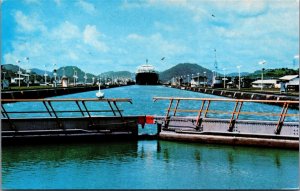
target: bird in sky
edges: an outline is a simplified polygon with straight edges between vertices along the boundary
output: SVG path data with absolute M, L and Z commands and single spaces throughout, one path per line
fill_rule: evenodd
M 215 15 L 213 14 L 210 16 L 215 17 Z
M 166 58 L 164 57 L 162 58 L 160 59 L 163 60 Z

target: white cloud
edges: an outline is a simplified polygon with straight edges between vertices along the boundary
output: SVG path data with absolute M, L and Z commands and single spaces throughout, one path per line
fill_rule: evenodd
M 28 16 L 27 16 L 20 11 L 16 11 L 14 15 L 15 20 L 18 26 L 17 25 L 17 30 L 20 32 L 28 32 L 45 31 L 46 29 L 46 28 L 42 22 L 39 19 L 32 15 Z
M 92 14 L 96 11 L 95 6 L 91 3 L 86 2 L 83 0 L 79 0 L 77 3 L 77 5 L 87 12 L 87 13 Z
M 145 38 L 143 36 L 133 33 L 134 34 L 130 34 L 126 37 L 129 39 L 134 40 L 142 40 Z
M 169 32 L 173 32 L 175 29 L 176 28 L 170 25 L 168 25 L 164 23 L 158 22 L 157 21 L 154 23 L 154 27 L 159 28 L 157 29 L 163 30 Z
M 57 39 L 64 40 L 68 40 L 76 38 L 80 38 L 81 37 L 81 33 L 79 27 L 67 21 L 66 21 L 59 26 L 59 27 L 54 29 L 52 33 L 52 36 Z
M 107 52 L 108 48 L 105 43 L 99 40 L 101 36 L 101 33 L 97 31 L 97 29 L 95 25 L 86 25 L 83 33 L 83 37 L 84 43 L 85 43 L 95 48 L 99 51 Z
M 61 4 L 61 0 L 54 0 L 55 4 L 58 6 L 62 5 Z
M 39 4 L 42 2 L 39 0 L 25 0 L 24 2 L 28 4 Z

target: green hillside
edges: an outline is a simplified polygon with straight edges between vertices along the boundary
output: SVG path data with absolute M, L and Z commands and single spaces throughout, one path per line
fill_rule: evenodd
M 195 76 L 199 75 L 197 74 L 198 72 L 200 76 L 204 76 L 204 72 L 206 72 L 206 77 L 210 78 L 208 79 L 212 78 L 212 71 L 197 64 L 185 63 L 180 63 L 173 67 L 160 73 L 160 75 L 159 77 L 162 82 L 166 82 L 171 80 L 173 77 L 186 75 L 190 75 L 190 79 L 191 78 L 191 74 L 195 74 L 193 75 Z

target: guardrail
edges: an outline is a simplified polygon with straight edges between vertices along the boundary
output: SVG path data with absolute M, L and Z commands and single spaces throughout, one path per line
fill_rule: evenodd
M 299 116 L 299 114 L 287 114 L 289 107 L 295 105 L 299 105 L 299 101 L 277 100 L 279 101 L 273 100 L 256 100 L 234 99 L 230 99 L 208 98 L 190 98 L 168 97 L 153 97 L 154 102 L 161 100 L 169 100 L 169 106 L 166 113 L 164 120 L 165 128 L 168 128 L 171 116 L 175 117 L 177 113 L 182 112 L 197 113 L 196 120 L 196 130 L 200 129 L 203 118 L 208 118 L 207 113 L 222 114 L 230 114 L 230 121 L 227 130 L 228 132 L 232 132 L 234 128 L 235 124 L 238 119 L 240 115 L 246 115 L 267 116 L 278 116 L 277 124 L 274 133 L 276 134 L 280 134 L 283 125 L 287 116 L 291 117 L 292 116 Z M 250 102 L 255 103 L 272 103 L 281 104 L 282 108 L 280 113 L 253 112 L 242 111 L 243 105 Z M 221 110 L 210 110 L 210 106 L 212 102 L 231 102 L 235 103 L 231 111 L 229 107 L 227 111 Z M 178 109 L 181 101 L 200 101 L 201 103 L 199 109 Z M 174 107 L 173 105 L 174 102 L 176 102 Z M 278 107 L 277 105 L 273 107 Z
M 69 98 L 67 99 L 1 99 L 1 113 L 4 119 L 7 119 L 9 124 L 12 129 L 16 129 L 14 127 L 13 121 L 10 115 L 13 114 L 43 114 L 48 113 L 50 118 L 55 118 L 59 126 L 62 126 L 62 123 L 60 121 L 60 116 L 57 114 L 64 113 L 81 113 L 81 117 L 87 117 L 90 119 L 96 116 L 92 116 L 91 113 L 96 113 L 111 112 L 114 116 L 118 116 L 124 119 L 122 114 L 123 110 L 120 110 L 117 103 L 122 102 L 128 102 L 132 104 L 132 100 L 127 98 L 105 99 L 99 99 L 95 98 L 83 99 L 75 99 Z M 10 103 L 16 103 L 19 102 L 39 102 L 43 104 L 46 110 L 41 110 L 13 111 L 9 111 L 5 108 L 5 104 Z M 54 107 L 53 103 L 61 103 L 64 102 L 73 102 L 77 104 L 77 109 L 69 110 L 71 109 L 63 110 L 58 110 Z M 87 106 L 86 102 L 106 102 L 109 106 L 110 110 L 106 110 L 90 109 Z

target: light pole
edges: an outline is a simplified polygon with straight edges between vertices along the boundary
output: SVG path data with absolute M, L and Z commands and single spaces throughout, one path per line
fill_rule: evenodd
M 26 70 L 27 76 L 27 87 L 29 87 L 30 74 L 31 70 L 27 69 L 29 70 Z
M 85 71 L 85 77 L 84 75 L 85 82 L 85 86 L 87 82 L 87 76 Z
M 73 79 L 74 77 L 74 84 L 72 85 L 76 86 L 76 85 L 77 71 L 74 69 L 76 68 L 73 68 L 74 72 Z
M 19 79 L 19 83 L 18 84 L 20 89 L 20 77 L 22 72 L 20 70 L 20 65 L 21 61 L 19 60 L 16 61 L 16 62 L 19 66 L 19 72 L 18 70 Z
M 30 73 L 32 71 L 28 70 L 25 72 L 28 73 L 27 84 L 27 87 L 29 87 L 29 81 Z M 25 59 L 27 62 L 28 67 L 29 65 L 29 57 L 26 57 Z M 28 71 L 29 71 L 29 72 L 28 72 Z
M 45 75 L 44 73 L 45 81 L 45 85 L 47 85 L 47 78 L 48 74 L 46 72 L 46 64 L 45 66 Z
M 226 87 L 225 88 L 226 85 L 225 72 L 225 70 L 227 69 L 223 68 L 224 74 L 224 79 L 223 77 L 224 81 L 224 90 Z
M 241 82 L 240 73 L 240 66 L 241 68 L 240 64 L 238 67 L 237 65 L 239 77 L 239 87 L 238 85 L 240 91 L 240 80 Z
M 204 80 L 203 78 L 204 84 L 204 88 L 206 86 L 206 82 L 205 84 L 206 80 L 206 72 L 202 72 L 204 73 Z
M 57 78 L 57 73 L 56 64 L 53 65 L 54 67 L 53 73 L 54 77 L 54 87 L 57 87 L 57 80 L 56 76 Z
M 94 86 L 94 83 L 95 77 L 92 77 L 93 84 Z
M 263 65 L 267 63 L 265 62 L 267 61 L 263 60 L 258 63 L 261 65 L 262 65 L 262 69 L 261 78 L 261 91 L 263 91 L 263 72 L 264 70 Z
M 187 86 L 189 86 L 189 75 L 187 75 Z

